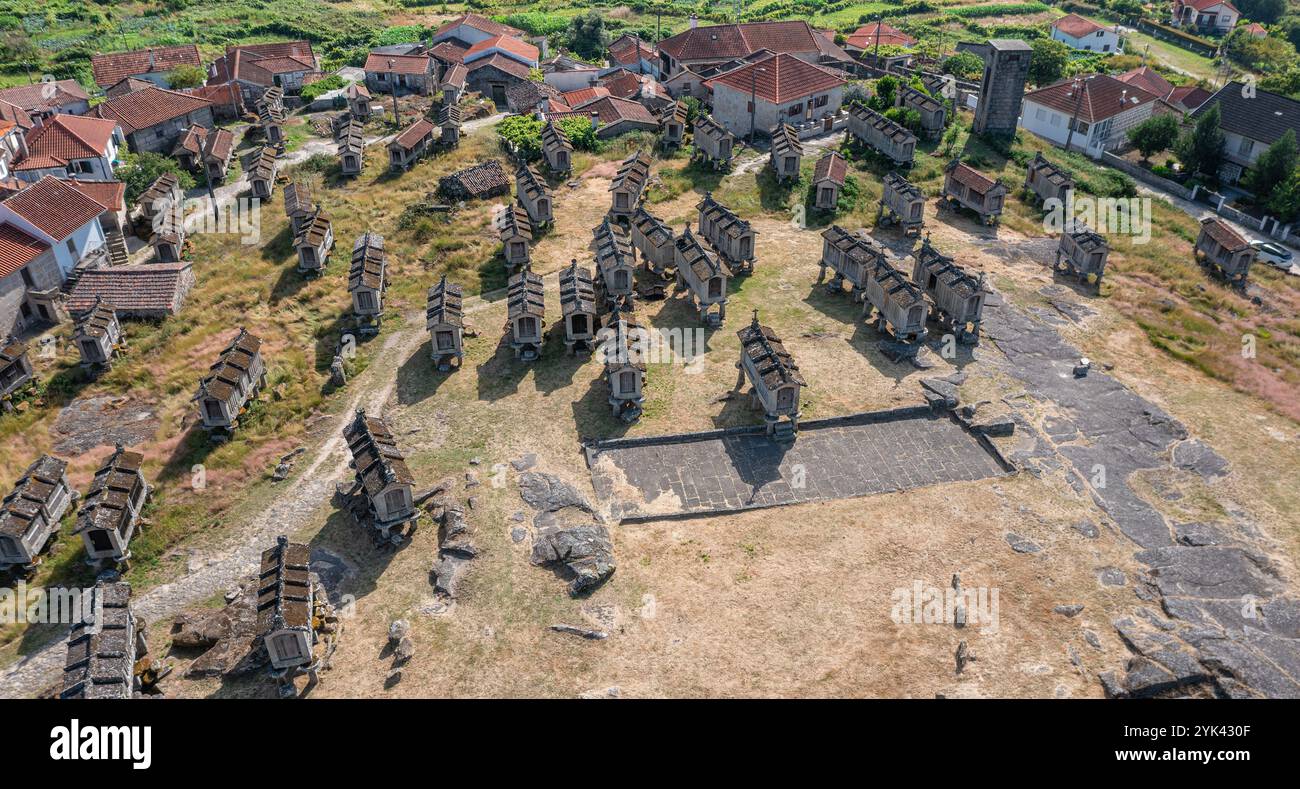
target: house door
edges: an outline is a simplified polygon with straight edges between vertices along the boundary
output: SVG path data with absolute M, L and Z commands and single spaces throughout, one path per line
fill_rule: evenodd
M 502 83 L 491 83 L 490 90 L 493 101 L 498 105 L 503 105 L 507 102 L 506 93 L 506 86 Z

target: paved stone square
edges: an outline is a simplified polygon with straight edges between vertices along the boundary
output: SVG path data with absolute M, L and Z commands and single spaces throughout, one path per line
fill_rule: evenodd
M 685 435 L 649 444 L 626 441 L 603 442 L 588 449 L 595 491 L 609 505 L 613 516 L 622 520 L 642 520 L 683 515 L 702 515 L 813 501 L 847 498 L 909 489 L 933 484 L 991 477 L 1006 473 L 995 457 L 950 416 L 925 414 L 916 417 L 802 428 L 794 444 L 777 444 L 759 430 L 697 439 Z

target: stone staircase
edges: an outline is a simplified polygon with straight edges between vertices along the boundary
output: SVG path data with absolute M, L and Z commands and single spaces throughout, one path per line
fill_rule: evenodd
M 119 231 L 110 231 L 106 237 L 109 262 L 109 266 L 115 266 L 126 265 L 129 261 L 129 254 L 123 234 Z

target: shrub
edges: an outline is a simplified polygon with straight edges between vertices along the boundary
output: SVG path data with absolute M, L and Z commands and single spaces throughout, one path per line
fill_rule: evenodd
M 134 204 L 142 193 L 160 176 L 168 172 L 176 174 L 182 190 L 195 188 L 195 181 L 192 175 L 180 166 L 176 160 L 153 152 L 127 153 L 123 164 L 116 172 L 117 178 L 125 184 L 125 199 L 128 204 Z
M 322 95 L 328 92 L 342 88 L 345 84 L 345 80 L 337 74 L 332 74 L 327 77 L 309 84 L 302 88 L 300 94 L 302 99 L 307 102 L 314 101 Z

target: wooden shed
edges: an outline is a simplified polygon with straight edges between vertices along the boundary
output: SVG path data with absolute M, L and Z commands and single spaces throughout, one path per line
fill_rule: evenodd
M 570 266 L 561 270 L 559 280 L 560 298 L 565 331 L 565 342 L 567 353 L 572 354 L 579 349 L 587 351 L 593 350 L 598 314 L 596 295 L 591 271 L 578 265 L 576 260 L 571 260 Z
M 1099 288 L 1108 259 L 1110 248 L 1105 239 L 1082 222 L 1071 218 L 1066 224 L 1060 237 L 1054 265 L 1055 270 L 1077 277 L 1085 284 L 1095 283 Z
M 518 359 L 530 362 L 539 359 L 544 339 L 545 313 L 543 283 L 542 278 L 525 270 L 514 275 L 509 279 L 507 291 L 508 311 L 508 329 L 511 348 Z
M 108 366 L 122 343 L 122 334 L 120 322 L 114 309 L 101 295 L 96 295 L 93 305 L 90 309 L 77 315 L 74 322 L 73 341 L 77 348 L 81 358 L 81 363 L 83 367 Z
M 715 254 L 704 247 L 692 232 L 688 223 L 674 241 L 678 289 L 688 289 L 688 300 L 698 312 L 701 320 L 707 324 L 717 326 L 724 322 L 727 297 L 727 275 Z
M 673 244 L 674 238 L 672 231 L 663 221 L 653 215 L 643 205 L 638 208 L 631 221 L 630 233 L 632 244 L 649 271 L 662 277 L 667 277 L 668 271 L 675 265 Z
M 986 290 L 984 272 L 977 277 L 972 276 L 954 262 L 952 258 L 944 255 L 934 248 L 927 236 L 914 256 L 913 282 L 921 287 L 933 304 L 935 318 L 945 330 L 954 334 L 958 342 L 975 345 L 978 341 Z
M 248 403 L 255 399 L 266 381 L 266 371 L 261 352 L 261 340 L 241 327 L 237 335 L 223 350 L 205 377 L 201 379 L 195 400 L 198 404 L 200 423 L 205 430 L 233 431 L 238 425 L 239 418 L 247 409 Z
M 128 451 L 119 443 L 95 475 L 81 505 L 74 534 L 80 535 L 83 540 L 88 563 L 97 565 L 105 561 L 122 562 L 130 558 L 129 544 L 136 531 L 141 512 L 146 502 L 150 489 L 141 471 L 144 458 L 140 453 Z
M 311 188 L 306 182 L 294 181 L 284 186 L 284 201 L 285 213 L 290 221 L 292 233 L 297 236 L 303 224 L 315 216 L 318 209 L 313 199 Z
M 434 138 L 434 132 L 437 127 L 428 119 L 421 117 L 409 125 L 393 138 L 387 147 L 389 152 L 390 168 L 395 172 L 401 172 L 408 169 L 432 149 Z
M 748 221 L 742 219 L 734 212 L 716 200 L 710 192 L 706 192 L 702 201 L 697 204 L 699 233 L 714 247 L 733 275 L 751 272 L 755 264 L 756 232 Z
M 629 307 L 635 294 L 635 254 L 629 232 L 617 223 L 607 217 L 593 230 L 597 275 L 595 286 L 598 297 L 609 307 L 621 306 Z
M 383 235 L 366 231 L 354 243 L 349 271 L 348 285 L 356 325 L 359 331 L 366 334 L 375 334 L 380 331 L 387 283 L 386 257 Z
M 364 165 L 364 149 L 365 145 L 363 127 L 353 119 L 343 127 L 338 146 L 338 154 L 340 161 L 340 172 L 346 176 L 356 176 L 362 172 Z
M 1216 276 L 1230 283 L 1244 285 L 1248 275 L 1249 269 L 1255 258 L 1255 251 L 1248 241 L 1225 222 L 1216 217 L 1207 217 L 1201 221 L 1201 229 L 1195 244 L 1195 256 L 1200 263 L 1208 268 Z
M 310 219 L 302 223 L 297 232 L 294 243 L 298 256 L 298 272 L 320 274 L 326 265 L 334 243 L 331 220 L 318 208 Z
M 1069 172 L 1047 160 L 1039 150 L 1026 167 L 1025 189 L 1036 196 L 1041 203 L 1051 199 L 1059 200 L 1064 205 L 1068 194 L 1074 187 L 1073 178 Z
M 637 207 L 649 177 L 651 165 L 651 159 L 648 153 L 638 150 L 623 161 L 615 175 L 609 189 L 611 196 L 611 206 L 609 215 L 617 219 L 630 220 Z
M 909 165 L 913 162 L 917 140 L 911 131 L 862 104 L 855 104 L 850 107 L 848 132 L 864 145 L 875 150 L 897 165 Z
M 752 387 L 751 393 L 752 405 L 764 411 L 767 434 L 779 440 L 793 440 L 798 428 L 801 389 L 807 385 L 792 356 L 785 348 L 780 338 L 769 327 L 760 325 L 756 309 L 751 323 L 737 332 L 741 346 L 740 360 L 737 366 L 740 372 L 740 384 L 747 380 Z
M 814 196 L 814 206 L 818 209 L 832 212 L 836 210 L 840 193 L 846 182 L 847 176 L 847 162 L 841 154 L 832 150 L 820 157 L 815 166 L 813 182 Z
M 915 233 L 918 236 L 924 224 L 924 208 L 925 198 L 920 189 L 895 171 L 885 174 L 882 183 L 882 197 L 877 219 L 877 225 L 898 224 L 906 236 Z
M 1007 189 L 1000 179 L 994 179 L 954 158 L 945 168 L 945 178 L 943 187 L 942 200 L 971 210 L 978 214 L 983 223 L 988 224 L 995 223 L 1003 210 Z
M 137 622 L 129 606 L 131 588 L 126 581 L 98 580 L 92 589 L 88 602 L 95 615 L 73 622 L 70 630 L 63 670 L 63 684 L 59 699 L 131 699 L 137 688 L 136 669 L 143 641 L 143 632 L 137 629 Z
M 929 139 L 936 139 L 942 136 L 946 123 L 947 108 L 944 102 L 910 85 L 900 85 L 896 95 L 897 106 L 916 110 L 921 120 L 922 135 Z
M 788 124 L 781 123 L 771 131 L 771 147 L 769 165 L 779 183 L 798 180 L 804 151 L 802 143 L 795 129 Z
M 698 159 L 708 163 L 719 169 L 724 169 L 729 165 L 734 152 L 736 137 L 709 115 L 701 114 L 696 119 L 694 127 L 692 160 Z
M 665 108 L 660 115 L 660 125 L 661 143 L 665 147 L 670 149 L 683 145 L 688 116 L 688 111 L 685 103 L 679 100 Z
M 888 251 L 884 249 L 884 254 L 878 257 L 867 278 L 864 290 L 865 297 L 863 315 L 870 320 L 874 310 L 874 325 L 878 330 L 887 331 L 897 340 L 904 343 L 920 343 L 927 334 L 926 321 L 928 310 L 923 294 L 892 262 Z
M 623 318 L 620 310 L 616 309 L 610 314 L 607 326 L 601 331 L 602 347 L 604 354 L 605 376 L 609 391 L 609 402 L 613 416 L 627 423 L 635 422 L 643 412 L 645 378 L 647 367 L 645 362 L 647 335 L 642 327 Z
M 251 192 L 254 197 L 260 199 L 269 199 L 273 192 L 279 165 L 276 150 L 269 146 L 263 146 L 253 157 L 249 171 L 249 179 Z
M 525 209 L 533 227 L 538 228 L 549 226 L 554 220 L 553 208 L 554 204 L 552 193 L 546 182 L 532 165 L 521 164 L 516 172 L 516 193 L 519 204 Z
M 355 472 L 355 481 L 350 494 L 364 496 L 371 525 L 386 539 L 392 539 L 394 529 L 400 531 L 409 524 L 413 526 L 419 516 L 413 497 L 414 478 L 408 467 L 391 431 L 383 419 L 367 416 L 364 409 L 358 408 L 353 419 L 345 426 L 343 434 L 352 458 L 351 465 Z
M 13 394 L 35 380 L 33 369 L 28 356 L 28 345 L 11 336 L 0 344 L 0 397 L 7 405 Z
M 541 132 L 542 151 L 549 170 L 554 173 L 561 174 L 571 173 L 572 167 L 572 161 L 573 147 L 564 131 L 552 120 L 547 121 Z
M 533 229 L 527 212 L 521 206 L 504 206 L 497 214 L 496 221 L 498 237 L 502 244 L 502 253 L 505 261 L 507 272 L 511 274 L 520 269 L 528 270 L 530 263 L 530 246 L 533 235 Z
M 61 520 L 73 502 L 75 494 L 65 476 L 67 462 L 49 455 L 43 455 L 30 465 L 0 505 L 0 574 L 17 567 L 26 575 L 41 562 L 41 556 L 50 540 L 57 535 Z
M 365 121 L 372 115 L 372 96 L 363 82 L 352 82 L 346 90 L 346 99 L 349 112 L 353 118 Z
M 438 284 L 429 289 L 426 302 L 426 328 L 430 335 L 432 360 L 439 371 L 449 371 L 454 363 L 457 368 L 461 365 L 463 357 L 463 288 L 459 285 L 448 283 L 444 274 Z

